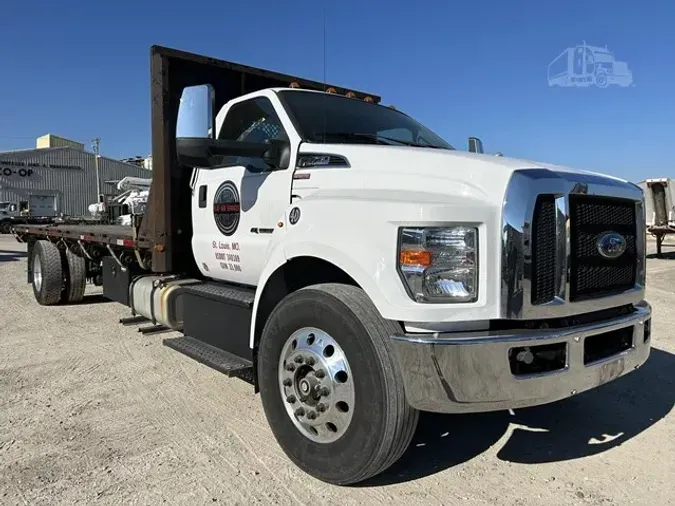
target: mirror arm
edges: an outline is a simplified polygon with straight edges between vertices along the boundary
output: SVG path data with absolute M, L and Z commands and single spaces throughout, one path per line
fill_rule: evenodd
M 193 167 L 212 167 L 218 164 L 221 157 L 261 158 L 268 164 L 275 168 L 287 168 L 290 160 L 290 147 L 287 142 L 270 141 L 262 143 L 193 137 L 181 137 L 176 139 L 177 156 L 182 164 Z
M 241 156 L 242 157 L 264 157 L 266 154 L 273 146 L 267 144 L 242 141 L 220 140 L 214 140 L 209 150 L 211 155 Z

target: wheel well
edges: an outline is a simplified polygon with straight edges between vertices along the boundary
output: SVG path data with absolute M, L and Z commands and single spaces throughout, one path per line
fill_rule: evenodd
M 302 288 L 312 285 L 331 282 L 359 286 L 353 278 L 340 268 L 325 260 L 314 257 L 305 256 L 293 258 L 280 267 L 271 275 L 266 284 L 260 299 L 257 312 L 253 352 L 254 364 L 256 360 L 258 344 L 265 324 L 269 316 L 278 303 L 287 295 Z

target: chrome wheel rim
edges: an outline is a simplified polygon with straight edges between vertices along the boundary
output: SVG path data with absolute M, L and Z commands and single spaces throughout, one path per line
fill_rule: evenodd
M 41 289 L 42 283 L 42 278 L 41 263 L 39 257 L 36 253 L 33 257 L 32 266 L 32 271 L 33 283 L 38 293 Z
M 347 430 L 351 422 L 355 405 L 355 394 L 352 373 L 345 353 L 336 341 L 327 333 L 317 328 L 302 328 L 291 335 L 283 346 L 279 364 L 279 382 L 282 399 L 287 413 L 300 432 L 312 441 L 320 443 L 331 443 L 340 438 Z

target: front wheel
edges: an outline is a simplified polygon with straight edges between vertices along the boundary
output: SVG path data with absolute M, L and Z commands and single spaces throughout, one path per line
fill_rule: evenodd
M 323 284 L 304 288 L 286 297 L 274 310 L 264 328 L 258 354 L 258 375 L 263 407 L 275 437 L 283 450 L 295 464 L 309 474 L 326 482 L 343 485 L 360 482 L 384 471 L 400 458 L 412 439 L 418 420 L 418 412 L 409 406 L 405 397 L 400 367 L 390 348 L 390 336 L 400 330 L 395 323 L 383 319 L 365 293 L 357 287 L 338 284 Z

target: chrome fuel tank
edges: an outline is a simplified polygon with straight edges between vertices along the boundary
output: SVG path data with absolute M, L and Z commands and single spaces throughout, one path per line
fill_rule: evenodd
M 182 295 L 182 286 L 199 283 L 197 279 L 185 278 L 177 278 L 172 276 L 146 275 L 134 279 L 130 285 L 130 306 L 135 313 L 145 317 L 154 322 L 175 330 L 182 330 L 183 326 Z

